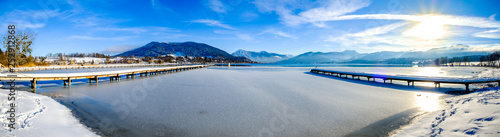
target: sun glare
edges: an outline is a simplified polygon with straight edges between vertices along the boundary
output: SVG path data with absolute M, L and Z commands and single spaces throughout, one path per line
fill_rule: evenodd
M 420 110 L 424 111 L 428 111 L 429 112 L 438 110 L 441 108 L 439 104 L 439 97 L 442 95 L 440 94 L 433 93 L 417 92 L 416 95 L 417 95 L 416 100 L 416 104 L 420 109 Z
M 442 38 L 446 33 L 444 26 L 444 25 L 441 20 L 443 20 L 442 19 L 436 16 L 424 16 L 418 24 L 414 26 L 409 30 L 405 32 L 405 35 L 410 36 L 417 37 L 422 39 L 431 40 Z
M 422 76 L 444 76 L 444 71 L 441 70 L 441 69 L 433 67 L 425 67 L 423 68 L 417 72 L 417 75 Z

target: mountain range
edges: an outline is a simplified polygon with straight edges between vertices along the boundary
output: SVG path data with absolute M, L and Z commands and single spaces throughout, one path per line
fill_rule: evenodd
M 425 51 L 403 51 L 399 52 L 387 51 L 383 51 L 371 53 L 359 53 L 352 50 L 348 50 L 340 52 L 309 52 L 301 54 L 289 59 L 276 62 L 279 63 L 365 63 L 382 62 L 386 60 L 392 62 L 398 59 L 407 61 L 411 62 L 412 59 L 420 60 L 421 59 L 433 59 L 441 57 L 450 57 L 448 58 L 457 57 L 467 56 L 482 55 L 488 55 L 494 51 L 478 51 L 467 45 L 463 45 L 459 44 L 448 47 L 435 48 Z
M 284 60 L 288 59 L 294 56 L 292 55 L 287 55 L 274 53 L 270 53 L 265 51 L 256 52 L 252 51 L 248 51 L 240 49 L 233 53 L 232 54 L 233 56 L 240 57 L 245 57 L 253 61 L 263 63 L 272 63 Z
M 154 57 L 164 55 L 191 56 L 195 57 L 197 56 L 224 59 L 242 59 L 242 57 L 261 63 L 347 63 L 362 63 L 379 62 L 390 59 L 392 61 L 400 59 L 412 61 L 410 59 L 433 59 L 441 57 L 449 57 L 447 58 L 457 57 L 479 55 L 488 55 L 494 51 L 478 51 L 467 45 L 462 45 L 460 44 L 447 47 L 434 48 L 426 51 L 402 51 L 398 52 L 390 51 L 384 51 L 369 53 L 359 53 L 353 50 L 347 50 L 340 52 L 308 52 L 295 56 L 275 53 L 271 53 L 264 51 L 257 52 L 244 50 L 240 49 L 235 52 L 230 54 L 225 51 L 203 43 L 189 42 L 150 42 L 144 46 L 116 55 L 119 56 L 128 56 L 132 55 L 141 57 L 142 56 L 150 56 Z

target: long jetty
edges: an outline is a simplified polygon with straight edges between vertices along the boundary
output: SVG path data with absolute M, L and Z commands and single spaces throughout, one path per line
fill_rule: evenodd
M 197 65 L 195 64 L 188 64 L 168 63 L 164 63 L 162 64 L 109 64 L 85 65 L 76 65 L 56 66 L 44 66 L 30 67 L 26 67 L 14 68 L 15 73 L 16 72 L 33 71 L 45 70 L 49 70 L 78 69 L 89 69 L 94 68 L 98 69 L 103 68 L 122 68 L 141 67 L 153 67 L 172 66 L 192 65 Z M 5 67 L 0 69 L 0 70 L 5 71 L 10 71 L 8 70 L 10 69 Z
M 172 66 L 168 67 L 148 68 L 142 68 L 123 70 L 105 71 L 91 72 L 69 73 L 60 73 L 42 74 L 44 73 L 36 74 L 28 74 L 18 73 L 0 74 L 0 81 L 30 81 L 33 92 L 36 92 L 36 85 L 38 81 L 61 80 L 64 82 L 64 86 L 70 87 L 72 80 L 79 79 L 88 79 L 90 83 L 94 82 L 97 84 L 100 78 L 109 77 L 110 81 L 115 81 L 113 80 L 119 81 L 123 77 L 130 78 L 134 78 L 138 75 L 141 77 L 146 77 L 149 75 L 155 75 L 176 72 L 201 68 L 207 67 L 212 65 L 192 65 L 188 66 Z
M 326 75 L 336 76 L 340 78 L 344 75 L 347 79 L 349 75 L 353 79 L 357 78 L 357 80 L 360 80 L 360 77 L 366 77 L 369 82 L 371 78 L 374 82 L 376 78 L 377 79 L 381 79 L 386 83 L 387 79 L 391 84 L 393 79 L 394 80 L 407 81 L 409 87 L 410 85 L 414 87 L 414 82 L 433 82 L 435 85 L 435 87 L 439 88 L 441 83 L 456 84 L 464 84 L 467 92 L 470 91 L 469 86 L 470 84 L 487 83 L 497 82 L 500 87 L 500 79 L 485 79 L 463 78 L 451 78 L 435 77 L 431 77 L 409 76 L 396 76 L 388 75 L 374 74 L 354 72 L 350 72 L 330 70 L 316 69 L 311 69 L 310 73 L 314 73 Z

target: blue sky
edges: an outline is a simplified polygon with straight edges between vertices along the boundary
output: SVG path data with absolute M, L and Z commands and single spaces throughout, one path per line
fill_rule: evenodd
M 43 56 L 48 53 L 99 52 L 111 55 L 142 46 L 152 41 L 169 42 L 195 41 L 211 45 L 231 53 L 239 49 L 297 55 L 309 51 L 320 51 L 325 52 L 349 50 L 355 50 L 359 52 L 426 50 L 432 48 L 463 44 L 469 45 L 474 50 L 500 50 L 500 23 L 496 15 L 500 13 L 498 6 L 500 2 L 493 0 L 489 1 L 405 0 L 321 0 L 317 1 L 301 0 L 190 0 L 186 1 L 172 0 L 50 0 L 0 0 L 0 26 L 6 30 L 0 33 L 5 36 L 8 24 L 15 24 L 18 30 L 37 32 L 33 55 Z

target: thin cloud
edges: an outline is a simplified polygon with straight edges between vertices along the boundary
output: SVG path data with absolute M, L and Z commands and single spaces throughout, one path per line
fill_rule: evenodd
M 238 33 L 234 34 L 239 38 L 244 40 L 251 41 L 253 40 L 253 37 L 247 34 Z
M 208 6 L 209 4 L 209 8 L 216 12 L 223 13 L 227 13 L 227 9 L 225 5 L 219 0 L 210 0 Z
M 134 36 L 130 36 L 116 37 L 100 37 L 86 36 L 72 35 L 74 36 L 70 36 L 67 38 L 73 39 L 90 40 L 102 40 L 119 41 L 123 41 L 128 40 L 132 38 L 134 38 Z
M 110 27 L 106 27 L 108 28 L 97 28 L 94 30 L 101 31 L 122 31 L 126 32 L 141 33 L 143 33 L 149 31 L 143 28 L 134 27 L 122 28 Z
M 347 36 L 358 37 L 371 36 L 383 34 L 385 34 L 389 32 L 399 28 L 408 24 L 410 23 L 408 22 L 398 22 L 400 23 L 396 23 L 382 26 L 368 29 L 364 31 L 356 33 L 348 34 L 345 35 Z
M 234 28 L 229 25 L 221 23 L 220 21 L 208 19 L 200 19 L 196 20 L 190 21 L 196 23 L 200 23 L 204 24 L 208 26 L 214 26 L 228 29 L 232 29 L 232 30 L 236 28 Z
M 239 38 L 243 40 L 250 41 L 254 40 L 253 36 L 249 34 L 237 32 L 236 31 L 220 30 L 214 30 L 213 32 L 216 34 L 230 34 L 234 35 Z
M 477 37 L 484 38 L 499 39 L 500 39 L 500 29 L 496 29 L 494 30 L 490 30 L 476 33 L 472 34 L 472 36 Z
M 334 16 L 338 16 L 353 12 L 365 7 L 369 6 L 372 2 L 365 0 L 331 0 L 320 2 L 310 2 L 296 1 L 266 0 L 258 0 L 254 2 L 260 12 L 275 12 L 280 16 L 280 20 L 286 25 L 295 26 L 307 23 L 311 23 L 316 26 L 321 27 L 327 26 L 323 23 L 316 23 Z M 317 5 L 317 8 L 307 8 L 308 5 Z M 305 10 L 297 14 L 293 13 L 297 10 Z
M 3 27 L 11 24 L 15 24 L 16 28 L 27 29 L 37 29 L 45 27 L 45 26 L 50 18 L 56 17 L 62 14 L 64 14 L 58 10 L 13 10 L 15 11 L 4 13 L 1 17 L 0 15 L 0 20 L 6 21 L 2 23 Z
M 496 14 L 492 14 L 491 17 L 490 15 L 488 19 L 491 20 L 495 20 L 495 18 Z
M 244 12 L 240 17 L 242 20 L 247 22 L 252 21 L 259 17 L 259 15 L 255 13 L 251 12 Z
M 328 18 L 334 16 L 345 15 L 343 14 L 351 13 L 362 8 L 369 6 L 371 2 L 363 0 L 332 0 L 327 2 L 323 5 L 327 5 L 327 6 L 310 9 L 306 11 L 299 13 L 298 15 L 304 18 L 309 21 L 320 21 L 326 18 Z
M 270 29 L 266 29 L 268 30 L 265 30 L 258 34 L 256 35 L 268 34 L 272 34 L 282 37 L 297 39 L 298 37 L 295 36 L 288 33 L 286 33 L 280 30 Z

